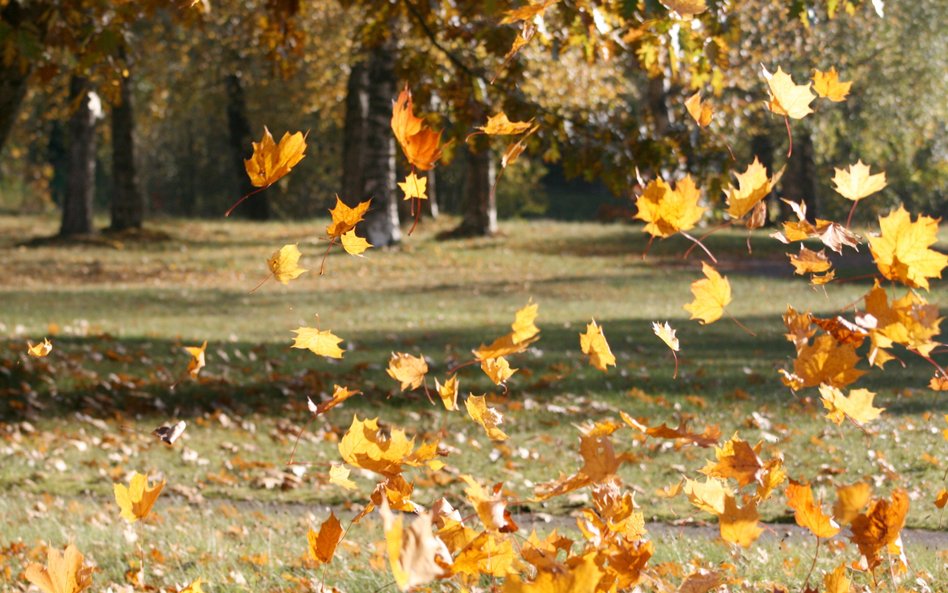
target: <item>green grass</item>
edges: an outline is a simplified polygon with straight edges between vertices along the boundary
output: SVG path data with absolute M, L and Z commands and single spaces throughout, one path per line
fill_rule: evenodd
M 690 242 L 676 238 L 654 244 L 643 261 L 646 241 L 637 226 L 511 221 L 500 238 L 438 242 L 432 238 L 451 221 L 426 222 L 399 250 L 370 250 L 364 259 L 333 252 L 321 277 L 313 270 L 284 287 L 272 280 L 248 294 L 266 274 L 265 259 L 286 242 L 299 242 L 305 267 L 318 271 L 326 221 L 254 224 L 240 222 L 166 221 L 155 224 L 172 240 L 139 242 L 117 238 L 79 245 L 20 246 L 21 241 L 56 231 L 51 219 L 0 217 L 0 248 L 6 268 L 0 283 L 0 424 L 0 545 L 79 542 L 104 570 L 96 582 L 120 582 L 136 550 L 119 536 L 125 530 L 111 497 L 111 485 L 134 470 L 166 476 L 170 495 L 158 500 L 159 521 L 146 527 L 146 536 L 167 558 L 152 579 L 168 586 L 199 576 L 222 586 L 241 572 L 251 590 L 293 588 L 289 578 L 319 575 L 302 564 L 306 526 L 323 520 L 328 506 L 348 516 L 364 501 L 375 481 L 355 470 L 358 494 L 327 483 L 329 462 L 340 459 L 335 445 L 356 413 L 405 429 L 420 441 L 440 438 L 450 449 L 443 472 L 416 471 L 416 501 L 426 506 L 445 493 L 460 505 L 457 475 L 468 472 L 486 483 L 503 481 L 520 508 L 566 518 L 587 502 L 584 491 L 541 504 L 531 501 L 534 485 L 580 468 L 577 424 L 632 414 L 656 424 L 690 418 L 695 428 L 718 424 L 725 438 L 737 430 L 749 442 L 763 441 L 763 459 L 781 455 L 791 478 L 810 481 L 829 507 L 834 485 L 870 479 L 881 496 L 900 486 L 912 495 L 909 527 L 946 530 L 946 514 L 933 506 L 934 493 L 945 486 L 944 396 L 925 389 L 933 368 L 902 351 L 904 369 L 896 362 L 868 374 L 857 384 L 879 392 L 875 403 L 888 409 L 866 432 L 826 421 L 815 389 L 793 394 L 781 385 L 777 369 L 790 367 L 794 353 L 779 317 L 788 305 L 827 314 L 850 310 L 872 284 L 862 279 L 814 290 L 800 277 L 793 278 L 783 253 L 792 249 L 757 233 L 748 257 L 743 233 L 721 232 L 707 241 L 734 290 L 729 312 L 758 335 L 748 336 L 727 318 L 705 327 L 688 320 L 682 305 L 690 300 L 689 284 L 700 276 L 699 251 L 681 259 Z M 510 439 L 505 447 L 495 447 L 466 415 L 430 405 L 421 391 L 403 395 L 384 371 L 391 351 L 422 353 L 430 360 L 429 387 L 477 346 L 507 332 L 515 311 L 532 298 L 540 307 L 541 338 L 529 352 L 510 359 L 519 370 L 504 396 L 474 366 L 460 371 L 462 392 L 494 393 Z M 652 440 L 641 442 L 624 428 L 612 440 L 631 459 L 619 472 L 649 520 L 713 521 L 681 497 L 661 499 L 656 490 L 695 475 L 714 451 Z M 795 537 L 788 546 L 764 541 L 739 557 L 746 577 L 800 584 L 811 554 L 811 541 Z M 350 591 L 378 589 L 389 581 L 386 573 L 367 569 L 380 529 L 366 527 L 350 534 L 365 550 L 344 555 L 326 577 Z M 345 339 L 346 357 L 337 363 L 290 347 L 296 326 L 317 324 Z M 578 347 L 578 335 L 593 316 L 602 325 L 619 363 L 605 375 L 588 366 Z M 365 392 L 310 424 L 305 400 L 330 393 L 335 383 Z M 945 559 L 909 541 L 912 567 L 948 584 Z M 651 332 L 650 322 L 667 320 L 679 331 L 682 367 L 676 380 L 669 351 Z M 159 445 L 149 432 L 173 417 L 188 420 L 189 428 L 175 449 Z M 184 346 L 208 341 L 207 366 L 197 380 L 186 379 Z M 695 545 L 659 535 L 655 562 L 687 560 Z M 779 495 L 761 507 L 762 518 L 773 523 L 794 522 Z M 708 537 L 697 549 L 710 563 L 733 560 L 725 546 Z M 307 430 L 295 457 L 303 473 L 279 485 L 296 436 L 304 426 Z M 52 338 L 54 352 L 45 360 L 26 357 L 25 341 Z M 871 272 L 871 260 L 847 256 L 838 275 L 847 278 Z M 219 513 L 221 505 L 256 509 L 259 515 Z M 806 567 L 782 575 L 782 561 L 793 556 Z M 239 558 L 268 551 L 269 562 L 260 567 Z M 936 283 L 928 298 L 944 302 L 946 289 Z M 245 527 L 253 537 L 228 532 Z

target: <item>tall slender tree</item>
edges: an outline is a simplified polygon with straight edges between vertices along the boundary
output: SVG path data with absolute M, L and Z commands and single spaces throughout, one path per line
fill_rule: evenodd
M 94 233 L 93 218 L 94 183 L 96 166 L 96 114 L 93 109 L 89 81 L 83 77 L 74 74 L 70 81 L 70 104 L 75 106 L 67 125 L 68 142 L 67 155 L 67 184 L 65 197 L 62 209 L 61 236 L 70 236 Z

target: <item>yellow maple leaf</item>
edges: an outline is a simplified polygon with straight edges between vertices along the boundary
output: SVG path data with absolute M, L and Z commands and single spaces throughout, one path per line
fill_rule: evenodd
M 34 345 L 28 341 L 28 348 L 27 352 L 29 356 L 39 358 L 45 357 L 52 351 L 52 344 L 45 336 L 43 341 Z
M 713 116 L 713 110 L 710 102 L 706 102 L 701 100 L 700 92 L 699 91 L 685 101 L 685 106 L 688 112 L 700 127 L 705 127 L 709 125 Z
M 350 471 L 348 468 L 340 464 L 331 464 L 329 475 L 329 482 L 337 485 L 347 490 L 353 491 L 357 489 L 357 485 L 353 481 L 349 479 Z
M 835 175 L 832 180 L 835 185 L 834 189 L 845 198 L 854 201 L 858 201 L 886 187 L 886 175 L 884 171 L 875 175 L 870 174 L 870 167 L 858 160 L 856 164 L 851 164 L 847 170 L 834 168 Z
M 731 478 L 736 480 L 740 488 L 755 482 L 759 482 L 763 472 L 763 465 L 758 454 L 761 446 L 751 447 L 749 443 L 739 438 L 737 432 L 729 440 L 719 447 L 715 447 L 716 462 L 708 462 L 701 472 L 710 477 L 725 479 Z
M 469 415 L 476 422 L 482 426 L 490 439 L 494 441 L 503 441 L 509 437 L 498 427 L 503 421 L 502 415 L 496 409 L 487 407 L 486 396 L 477 396 L 470 394 L 465 401 L 465 405 Z
M 290 172 L 293 167 L 304 158 L 306 145 L 304 133 L 300 132 L 292 134 L 286 132 L 277 145 L 266 126 L 261 141 L 252 143 L 253 147 L 253 154 L 251 158 L 244 161 L 246 171 L 253 186 L 258 187 L 268 187 Z
M 758 538 L 763 531 L 758 522 L 759 516 L 756 503 L 752 499 L 744 500 L 744 507 L 738 507 L 735 498 L 731 496 L 725 496 L 724 512 L 718 515 L 721 538 L 726 541 L 747 548 Z
M 359 237 L 355 234 L 355 230 L 351 230 L 341 235 L 341 243 L 345 251 L 351 255 L 360 256 L 369 248 L 374 246 L 366 241 L 366 239 Z
M 78 593 L 91 586 L 94 567 L 84 565 L 84 557 L 73 544 L 69 544 L 62 553 L 51 547 L 47 547 L 47 563 L 45 567 L 36 563 L 29 564 L 24 571 L 23 576 L 31 583 L 39 588 L 45 593 Z
M 840 344 L 833 336 L 824 334 L 817 337 L 812 344 L 801 346 L 794 362 L 794 374 L 784 374 L 783 383 L 795 390 L 817 386 L 823 383 L 836 387 L 844 387 L 856 381 L 866 372 L 855 367 L 860 359 L 852 344 Z
M 404 194 L 404 200 L 408 200 L 413 198 L 424 199 L 428 198 L 426 194 L 428 178 L 426 176 L 418 177 L 413 170 L 406 178 L 404 182 L 399 182 L 398 185 Z
M 764 70 L 768 85 L 771 98 L 767 105 L 772 112 L 778 115 L 783 115 L 795 119 L 801 119 L 813 111 L 809 105 L 817 97 L 810 91 L 810 83 L 803 85 L 796 85 L 790 75 L 786 73 L 778 66 L 777 72 L 768 76 L 768 71 Z
M 589 356 L 589 361 L 592 366 L 603 372 L 607 371 L 608 366 L 616 366 L 616 360 L 607 342 L 603 332 L 593 319 L 587 326 L 585 334 L 580 334 L 580 346 L 583 353 Z
M 600 582 L 604 580 L 603 570 L 597 564 L 596 559 L 598 555 L 594 550 L 577 557 L 573 556 L 569 565 L 554 565 L 539 571 L 531 582 L 525 582 L 515 573 L 505 580 L 502 593 L 594 593 L 599 590 Z M 642 545 L 642 551 L 648 554 L 646 558 L 651 556 L 651 545 Z M 616 568 L 615 564 L 610 564 L 610 569 L 614 572 Z M 556 549 L 553 554 L 555 558 Z
M 773 187 L 777 184 L 783 173 L 782 169 L 769 178 L 766 169 L 755 156 L 754 160 L 747 168 L 744 173 L 737 173 L 738 188 L 730 184 L 725 192 L 728 208 L 727 212 L 733 219 L 739 219 L 749 212 L 772 191 Z
M 428 455 L 436 455 L 437 447 L 432 451 L 425 450 L 422 454 L 413 454 L 414 438 L 408 439 L 402 429 L 392 429 L 387 436 L 380 431 L 378 418 L 367 419 L 363 421 L 354 415 L 351 425 L 339 442 L 338 449 L 343 460 L 350 465 L 375 472 L 389 477 L 401 474 L 403 464 L 416 465 L 428 460 Z
M 203 593 L 202 582 L 202 578 L 197 578 L 184 588 L 177 593 Z
M 329 400 L 316 404 L 309 398 L 307 398 L 308 404 L 308 409 L 316 416 L 323 414 L 344 402 L 354 396 L 363 393 L 358 390 L 350 390 L 346 387 L 335 384 L 332 396 Z
M 354 229 L 357 224 L 362 220 L 371 203 L 371 199 L 357 204 L 357 206 L 351 208 L 344 203 L 337 194 L 335 207 L 330 210 L 332 221 L 327 227 L 327 234 L 330 238 L 339 239 L 346 233 Z
M 294 344 L 290 347 L 300 349 L 308 349 L 317 355 L 339 359 L 343 357 L 344 352 L 338 345 L 342 342 L 342 338 L 338 337 L 329 330 L 319 330 L 318 328 L 304 327 L 302 326 L 292 331 L 297 334 Z
M 120 508 L 122 517 L 131 523 L 147 517 L 166 483 L 165 479 L 149 488 L 146 476 L 135 472 L 130 480 L 129 487 L 119 483 L 114 484 L 114 493 L 116 501 Z
M 496 339 L 489 345 L 482 345 L 474 351 L 475 356 L 479 362 L 489 358 L 505 357 L 514 354 L 524 352 L 534 342 L 538 339 L 539 329 L 535 326 L 534 321 L 537 315 L 538 305 L 530 301 L 527 305 L 517 311 L 514 322 L 511 326 L 513 332 Z
M 427 584 L 445 573 L 438 560 L 450 562 L 450 554 L 444 543 L 432 533 L 432 518 L 430 513 L 419 513 L 407 529 L 403 527 L 403 516 L 392 513 L 387 502 L 383 500 L 378 510 L 382 518 L 388 559 L 397 588 L 403 592 L 418 586 Z
M 533 120 L 522 122 L 516 122 L 510 121 L 508 117 L 503 111 L 499 113 L 489 117 L 485 126 L 477 126 L 476 129 L 481 130 L 484 134 L 491 135 L 514 135 L 526 132 L 533 126 Z
M 496 386 L 506 382 L 518 369 L 512 369 L 508 361 L 503 357 L 485 359 L 481 361 L 481 368 L 484 372 Z
M 694 281 L 691 285 L 691 291 L 694 296 L 694 301 L 683 306 L 685 310 L 691 313 L 690 319 L 697 319 L 703 324 L 710 324 L 722 317 L 725 307 L 731 302 L 731 289 L 727 278 L 722 276 L 711 266 L 706 263 L 702 262 L 702 271 L 706 278 Z
M 187 371 L 192 378 L 196 378 L 201 370 L 205 365 L 205 353 L 207 345 L 206 339 L 200 347 L 185 347 L 184 350 L 192 357 L 188 365 Z
M 668 321 L 661 324 L 652 321 L 652 329 L 656 336 L 660 338 L 671 350 L 678 352 L 680 347 L 678 338 L 676 336 L 676 330 L 672 329 Z
M 850 91 L 853 81 L 845 82 L 840 82 L 835 66 L 832 66 L 826 73 L 815 69 L 813 79 L 813 88 L 819 97 L 827 98 L 831 101 L 836 102 L 841 102 L 845 100 Z
M 849 525 L 869 503 L 871 496 L 871 487 L 868 483 L 863 482 L 850 485 L 837 486 L 836 491 L 837 495 L 837 499 L 833 507 L 833 515 L 837 522 L 843 525 Z
M 894 344 L 899 344 L 924 356 L 929 356 L 939 344 L 935 339 L 940 333 L 941 318 L 936 305 L 929 304 L 925 299 L 913 291 L 908 291 L 905 296 L 889 304 L 886 292 L 877 281 L 865 298 L 866 320 L 872 319 L 868 330 L 873 344 L 868 357 L 870 364 L 881 367 L 894 357 L 886 351 Z
M 287 244 L 271 256 L 267 261 L 268 267 L 275 278 L 283 284 L 288 285 L 289 281 L 298 277 L 308 270 L 301 268 L 298 264 L 300 258 L 302 254 L 296 244 Z
M 538 304 L 534 303 L 530 300 L 527 305 L 517 311 L 515 315 L 515 319 L 511 326 L 512 330 L 511 336 L 511 340 L 515 345 L 528 340 L 539 334 L 539 328 L 535 325 L 535 321 L 538 315 Z
M 820 385 L 819 389 L 823 405 L 828 411 L 826 417 L 839 426 L 847 417 L 860 426 L 878 418 L 886 408 L 873 408 L 873 399 L 876 394 L 865 389 L 858 389 L 850 390 L 849 396 L 845 396 L 838 388 L 827 385 Z
M 453 411 L 457 410 L 457 400 L 459 385 L 458 378 L 456 374 L 449 377 L 443 385 L 439 383 L 437 379 L 435 381 L 435 387 L 447 411 Z
M 941 278 L 942 269 L 948 264 L 948 256 L 929 248 L 937 241 L 938 225 L 940 220 L 923 215 L 919 215 L 916 221 L 912 222 L 910 214 L 900 205 L 898 209 L 879 219 L 881 230 L 881 236 L 869 238 L 870 251 L 881 274 L 888 279 L 900 282 L 910 287 L 929 289 L 928 278 Z
M 645 221 L 644 231 L 655 237 L 665 238 L 681 231 L 688 231 L 700 221 L 706 209 L 698 205 L 700 193 L 689 174 L 676 183 L 674 190 L 661 179 L 652 180 L 636 201 L 637 212 L 634 218 Z
M 786 254 L 794 268 L 794 273 L 798 275 L 821 273 L 828 271 L 832 265 L 825 253 L 825 249 L 818 252 L 813 251 L 801 245 L 799 254 Z
M 851 593 L 852 589 L 852 581 L 847 577 L 846 564 L 844 561 L 836 567 L 832 572 L 826 574 L 823 579 L 824 589 L 824 593 Z
M 704 511 L 717 515 L 723 514 L 725 507 L 725 499 L 733 496 L 733 492 L 724 480 L 707 477 L 704 483 L 686 478 L 682 489 L 691 504 Z
M 340 523 L 332 511 L 330 515 L 321 525 L 318 533 L 311 529 L 308 530 L 307 536 L 310 558 L 315 561 L 317 565 L 327 564 L 332 560 L 337 546 L 343 535 L 343 529 Z
M 395 353 L 393 352 L 386 371 L 390 377 L 400 382 L 400 388 L 403 392 L 407 389 L 416 389 L 422 385 L 425 376 L 429 369 L 426 361 L 423 356 L 416 357 L 406 353 Z
M 795 521 L 799 526 L 807 528 L 818 538 L 832 538 L 840 531 L 840 526 L 830 517 L 824 514 L 819 504 L 814 500 L 812 490 L 809 484 L 802 484 L 791 480 L 785 492 L 788 506 L 795 511 Z

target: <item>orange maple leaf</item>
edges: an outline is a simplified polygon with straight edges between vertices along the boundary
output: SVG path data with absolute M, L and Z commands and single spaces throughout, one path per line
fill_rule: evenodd
M 815 69 L 813 79 L 813 89 L 819 97 L 826 98 L 834 102 L 841 102 L 845 100 L 850 91 L 852 85 L 852 81 L 844 82 L 840 81 L 835 66 L 832 66 L 826 73 Z
M 305 136 L 301 131 L 293 134 L 286 132 L 277 145 L 266 126 L 261 141 L 252 143 L 253 147 L 253 154 L 251 158 L 244 161 L 246 171 L 253 186 L 258 187 L 268 187 L 290 172 L 293 167 L 304 158 L 306 145 Z
M 808 483 L 799 483 L 792 480 L 785 492 L 788 506 L 795 511 L 795 520 L 797 524 L 808 529 L 818 538 L 830 538 L 839 533 L 840 527 L 832 518 L 824 514 L 818 503 L 814 500 L 812 490 Z
M 130 480 L 128 488 L 123 484 L 114 484 L 114 493 L 116 501 L 120 508 L 122 517 L 131 523 L 147 517 L 166 483 L 164 479 L 149 489 L 146 476 L 135 472 Z
M 423 119 L 414 115 L 411 92 L 406 85 L 397 98 L 393 103 L 393 113 L 391 121 L 391 128 L 405 155 L 412 166 L 420 170 L 431 170 L 441 155 L 441 132 L 436 132 L 426 125 Z
M 84 565 L 84 557 L 73 544 L 69 544 L 62 553 L 51 547 L 47 547 L 47 563 L 45 567 L 35 563 L 28 565 L 24 571 L 23 575 L 29 582 L 38 587 L 45 593 L 78 593 L 91 586 L 93 567 Z
M 428 366 L 423 356 L 416 357 L 406 353 L 392 353 L 386 373 L 392 378 L 400 382 L 400 388 L 403 392 L 408 389 L 416 389 L 421 386 L 428 371 Z
M 323 564 L 327 564 L 332 560 L 337 546 L 343 535 L 343 530 L 341 524 L 332 512 L 329 517 L 321 525 L 318 533 L 310 528 L 307 535 L 310 558 L 314 560 L 317 565 Z

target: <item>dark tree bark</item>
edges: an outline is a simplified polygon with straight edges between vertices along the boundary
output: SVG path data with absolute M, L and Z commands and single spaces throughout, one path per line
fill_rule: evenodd
M 806 130 L 802 130 L 793 137 L 793 153 L 787 164 L 787 168 L 782 180 L 781 188 L 783 196 L 788 200 L 805 203 L 807 207 L 807 216 L 811 220 L 820 214 L 820 205 L 817 198 L 818 194 L 817 172 L 816 170 L 814 150 L 810 135 Z
M 654 78 L 650 78 L 648 82 L 646 96 L 650 113 L 652 114 L 656 137 L 661 137 L 666 134 L 670 123 L 670 117 L 668 107 L 666 100 L 666 95 L 663 78 L 658 77 Z
M 134 119 L 130 76 L 122 78 L 120 84 L 120 103 L 113 107 L 111 116 L 112 138 L 112 161 L 114 185 L 111 204 L 111 230 L 119 231 L 127 229 L 142 227 L 145 203 L 143 194 L 138 186 L 134 156 Z
M 372 48 L 369 52 L 366 68 L 368 81 L 367 96 L 367 116 L 364 123 L 364 134 L 363 166 L 361 190 L 346 199 L 357 201 L 372 198 L 372 207 L 366 215 L 362 227 L 370 244 L 379 248 L 396 244 L 401 241 L 396 190 L 396 153 L 395 140 L 391 130 L 392 101 L 395 96 L 394 52 L 392 43 L 388 42 Z
M 95 185 L 96 155 L 96 138 L 95 134 L 96 114 L 91 110 L 88 80 L 75 74 L 70 80 L 70 104 L 75 106 L 75 110 L 69 119 L 67 127 L 68 139 L 68 175 L 66 192 L 62 210 L 61 237 L 93 233 L 93 201 Z
M 770 174 L 774 173 L 773 167 L 774 163 L 773 155 L 774 151 L 773 143 L 769 134 L 765 132 L 761 132 L 751 137 L 751 145 L 752 157 L 756 157 L 767 169 Z M 776 192 L 773 191 L 766 197 L 768 214 L 774 211 L 775 205 L 780 213 L 780 219 L 785 220 L 788 209 L 784 203 L 779 200 Z M 773 223 L 769 215 L 765 219 L 765 226 L 771 226 Z
M 491 236 L 497 233 L 497 217 L 495 196 L 492 190 L 496 176 L 496 165 L 486 137 L 478 136 L 471 142 L 465 144 L 466 163 L 463 190 L 463 216 L 461 224 L 448 234 L 450 236 Z
M 369 113 L 369 81 L 367 61 L 363 59 L 356 62 L 352 67 L 347 85 L 346 108 L 344 124 L 342 182 L 342 200 L 351 205 L 364 200 L 364 172 L 365 168 L 366 126 Z
M 28 80 L 33 66 L 27 58 L 19 54 L 14 43 L 12 55 L 5 55 L 0 62 L 0 153 L 4 147 L 14 123 L 27 90 Z M 0 23 L 10 30 L 10 35 L 16 35 L 18 30 L 42 38 L 46 25 L 43 15 L 48 8 L 42 1 L 24 3 L 14 0 L 4 5 L 0 11 Z
M 245 95 L 239 76 L 235 74 L 229 74 L 225 80 L 228 128 L 230 144 L 231 159 L 237 180 L 236 189 L 237 196 L 243 196 L 257 189 L 252 186 L 246 173 L 244 159 L 250 156 L 251 143 L 253 138 L 247 112 Z M 234 212 L 252 220 L 269 220 L 270 212 L 269 203 L 265 192 L 260 192 L 251 197 L 237 208 Z

